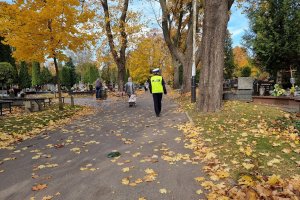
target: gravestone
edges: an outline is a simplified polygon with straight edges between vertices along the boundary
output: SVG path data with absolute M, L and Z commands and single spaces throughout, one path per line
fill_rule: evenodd
M 238 89 L 236 93 L 237 97 L 237 99 L 244 100 L 250 100 L 252 99 L 253 87 L 253 83 L 254 79 L 251 77 L 238 77 Z
M 268 96 L 272 93 L 271 92 L 274 88 L 274 83 L 275 85 L 274 81 L 263 81 L 259 80 L 261 81 L 256 81 L 253 87 L 254 89 L 254 93 L 255 95 L 264 96 Z
M 254 79 L 251 77 L 238 77 L 238 90 L 251 90 L 252 92 L 253 87 L 253 83 Z
M 237 89 L 230 91 L 224 91 L 223 95 L 223 99 L 226 100 L 252 100 L 253 87 L 253 83 L 254 79 L 251 77 L 238 77 L 237 81 L 236 82 L 232 81 L 232 87 Z

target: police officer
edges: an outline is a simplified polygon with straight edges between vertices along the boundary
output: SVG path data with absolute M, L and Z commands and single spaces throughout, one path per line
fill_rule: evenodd
M 164 80 L 163 79 L 161 75 L 159 75 L 160 70 L 158 69 L 160 68 L 155 68 L 157 69 L 152 70 L 153 75 L 150 80 L 149 86 L 150 92 L 153 95 L 154 107 L 157 118 L 158 117 L 160 116 L 161 108 L 162 107 L 161 104 L 162 96 L 163 92 L 166 96 L 167 93 Z

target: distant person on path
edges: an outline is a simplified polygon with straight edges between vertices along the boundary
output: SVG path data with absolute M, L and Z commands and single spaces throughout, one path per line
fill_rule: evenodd
M 133 94 L 135 94 L 134 85 L 132 81 L 132 78 L 130 77 L 129 76 L 128 81 L 125 85 L 125 91 L 129 98 L 131 98 L 129 97 Z
M 98 78 L 95 83 L 96 91 L 96 97 L 97 101 L 99 99 L 101 99 L 101 93 L 102 83 L 99 78 Z
M 161 106 L 162 96 L 163 92 L 166 96 L 167 92 L 163 78 L 159 73 L 160 72 L 159 68 L 157 68 L 152 71 L 153 74 L 155 74 L 151 77 L 149 85 L 150 93 L 152 93 L 153 97 L 154 105 L 155 112 L 157 117 L 161 116 L 160 115 L 162 104 Z
M 145 92 L 147 92 L 149 87 L 149 83 L 147 79 L 146 82 L 144 84 Z

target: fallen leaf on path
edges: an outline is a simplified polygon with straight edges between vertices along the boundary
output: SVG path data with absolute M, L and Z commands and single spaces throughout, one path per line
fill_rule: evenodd
M 122 181 L 123 186 L 124 185 L 128 185 L 129 183 L 129 178 L 127 177 L 128 178 L 123 178 Z
M 138 153 L 135 153 L 131 156 L 136 157 L 142 154 L 140 152 L 136 152 Z
M 166 194 L 167 192 L 168 191 L 164 188 L 163 188 L 159 190 L 161 194 Z
M 44 197 L 43 196 L 42 200 L 50 200 L 54 197 L 49 195 Z
M 47 184 L 38 184 L 32 187 L 32 191 L 37 191 L 42 190 L 46 188 L 47 188 Z
M 128 167 L 126 167 L 122 169 L 123 172 L 126 173 L 124 172 L 129 172 L 130 168 Z
M 33 156 L 32 159 L 38 159 L 42 156 L 40 155 L 35 155 L 37 156 Z
M 207 190 L 213 187 L 214 185 L 215 184 L 211 181 L 206 181 L 202 183 L 201 186 L 202 186 Z
M 201 182 L 205 180 L 205 178 L 203 177 L 197 177 L 193 179 L 197 180 L 195 181 Z
M 56 149 L 64 147 L 64 144 L 57 144 L 53 146 L 56 148 Z
M 200 189 L 196 191 L 196 194 L 200 194 L 199 195 L 203 193 L 204 192 Z
M 70 151 L 72 151 L 78 154 L 82 153 L 80 152 L 80 148 L 76 148 L 78 147 L 70 149 Z
M 3 161 L 7 161 L 14 160 L 17 158 L 15 157 L 10 157 L 8 158 L 4 158 Z
M 155 173 L 153 169 L 148 168 L 144 171 L 148 174 L 150 174 Z
M 139 178 L 136 180 L 135 179 L 135 183 L 138 184 L 143 182 L 143 180 Z

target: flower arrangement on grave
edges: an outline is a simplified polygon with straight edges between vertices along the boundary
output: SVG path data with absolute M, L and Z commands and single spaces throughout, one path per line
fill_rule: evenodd
M 281 88 L 279 84 L 276 84 L 274 85 L 273 96 L 280 96 L 284 95 L 285 91 L 285 90 Z
M 290 90 L 290 94 L 293 95 L 295 94 L 295 90 L 296 91 L 294 86 L 292 86 Z

